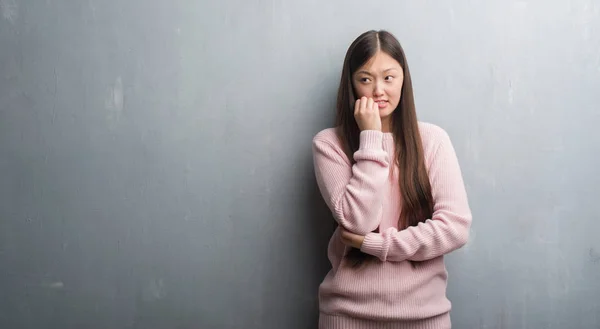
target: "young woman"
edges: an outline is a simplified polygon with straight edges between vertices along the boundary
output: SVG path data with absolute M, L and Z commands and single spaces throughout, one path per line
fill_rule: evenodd
M 349 46 L 344 63 L 337 98 L 337 126 L 320 131 L 313 139 L 314 164 L 318 186 L 338 225 L 329 243 L 328 254 L 332 267 L 319 288 L 319 328 L 324 329 L 438 329 L 451 327 L 450 316 L 451 303 L 446 296 L 447 274 L 443 259 L 444 255 L 461 247 L 467 242 L 472 218 L 458 161 L 448 134 L 439 126 L 417 121 L 410 73 L 403 49 L 395 37 L 387 31 L 369 31 L 361 35 Z

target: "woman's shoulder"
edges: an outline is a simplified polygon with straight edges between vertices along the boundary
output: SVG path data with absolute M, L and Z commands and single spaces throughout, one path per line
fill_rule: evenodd
M 419 130 L 422 136 L 427 138 L 430 139 L 446 138 L 448 135 L 445 129 L 438 125 L 429 122 L 419 121 L 418 124 Z
M 423 148 L 425 149 L 425 154 L 429 154 L 430 152 L 434 151 L 443 143 L 450 143 L 450 138 L 445 129 L 438 125 L 429 122 L 419 121 L 418 124 L 419 132 L 421 136 Z M 325 144 L 333 148 L 342 149 L 342 143 L 338 133 L 339 131 L 337 127 L 329 127 L 321 130 L 315 134 L 312 140 L 313 144 Z
M 333 147 L 341 147 L 341 142 L 338 133 L 338 129 L 335 127 L 329 127 L 331 128 L 326 128 L 316 133 L 313 138 L 313 144 L 318 143 L 326 143 Z
M 440 126 L 429 122 L 418 121 L 418 125 L 423 147 L 426 155 L 431 155 L 441 144 L 446 143 L 450 143 L 450 138 L 446 130 Z

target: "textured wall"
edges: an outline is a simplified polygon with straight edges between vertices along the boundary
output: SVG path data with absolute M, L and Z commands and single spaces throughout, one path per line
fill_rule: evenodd
M 315 186 L 310 149 L 312 135 L 333 123 L 335 95 L 343 56 L 349 43 L 364 30 L 385 28 L 396 34 L 404 45 L 412 71 L 420 119 L 440 125 L 449 132 L 461 162 L 474 216 L 471 243 L 447 258 L 455 328 L 600 328 L 600 222 L 598 218 L 600 129 L 600 3 L 596 1 L 293 1 L 198 1 L 118 0 L 48 1 L 0 0 L 0 328 L 23 328 L 174 328 L 316 328 L 316 289 L 328 269 L 325 253 L 332 222 Z

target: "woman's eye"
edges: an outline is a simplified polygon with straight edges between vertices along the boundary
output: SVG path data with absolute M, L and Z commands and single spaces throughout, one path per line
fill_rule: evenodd
M 393 79 L 395 77 L 391 76 L 388 76 L 384 79 L 388 80 L 388 81 Z

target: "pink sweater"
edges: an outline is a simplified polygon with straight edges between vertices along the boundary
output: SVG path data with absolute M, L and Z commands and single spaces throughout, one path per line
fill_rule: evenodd
M 467 242 L 471 223 L 471 213 L 458 161 L 448 134 L 441 128 L 432 124 L 419 122 L 419 127 L 434 200 L 434 212 L 432 218 L 414 227 L 398 231 L 397 226 L 402 201 L 398 181 L 399 168 L 393 165 L 394 143 L 392 134 L 378 131 L 362 131 L 360 135 L 360 146 L 354 157 L 356 164 L 351 166 L 332 127 L 318 133 L 313 140 L 313 153 L 317 183 L 324 199 L 340 226 L 357 234 L 365 235 L 362 251 L 377 257 L 380 261 L 358 269 L 349 268 L 343 257 L 349 248 L 342 243 L 339 226 L 329 242 L 328 255 L 332 268 L 319 287 L 320 329 L 373 329 L 377 328 L 428 329 L 450 328 L 450 315 L 451 304 L 446 295 L 447 273 L 442 256 L 459 248 Z M 423 261 L 413 268 L 408 260 Z M 380 233 L 371 233 L 378 228 Z

